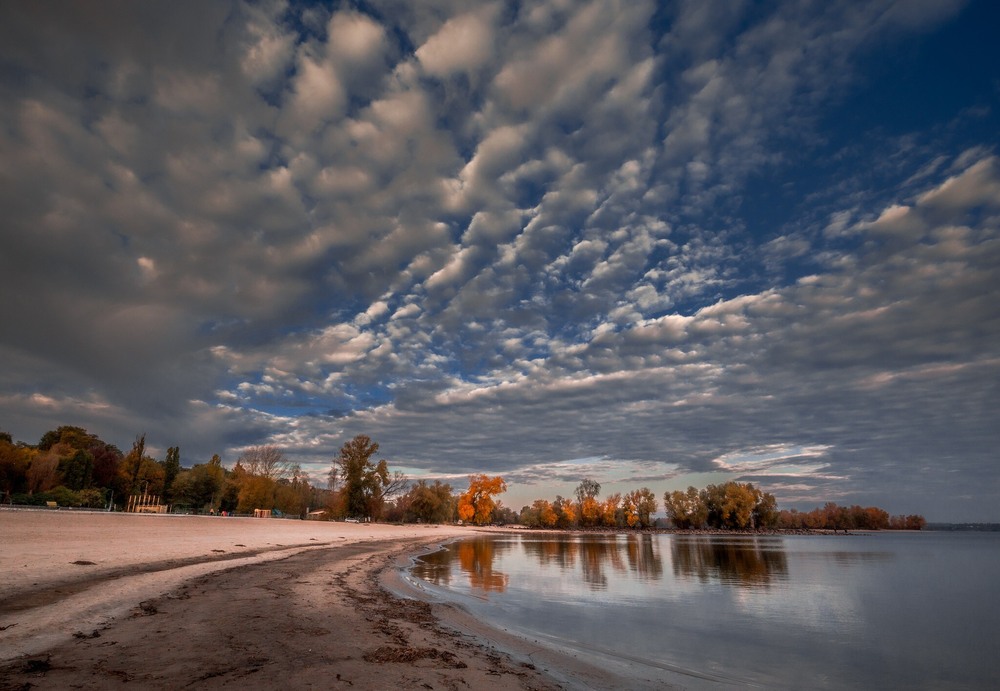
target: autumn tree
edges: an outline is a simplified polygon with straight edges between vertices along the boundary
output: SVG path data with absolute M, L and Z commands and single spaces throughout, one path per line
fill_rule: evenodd
M 469 476 L 469 489 L 459 498 L 458 509 L 458 516 L 462 521 L 471 522 L 477 525 L 483 525 L 490 522 L 496 505 L 493 497 L 506 491 L 507 487 L 506 483 L 501 476 L 489 477 L 483 473 Z
M 27 491 L 27 474 L 31 458 L 35 451 L 22 445 L 15 445 L 9 434 L 3 433 L 0 437 L 0 494 L 8 498 L 13 494 Z
M 590 527 L 598 524 L 601 516 L 601 508 L 597 498 L 600 493 L 601 487 L 600 483 L 586 477 L 575 489 L 575 495 L 577 499 L 577 508 L 580 525 Z
M 555 526 L 557 518 L 550 502 L 543 499 L 537 499 L 529 506 L 522 507 L 519 517 L 519 522 L 526 527 L 537 528 L 550 528 Z
M 657 508 L 656 496 L 647 488 L 642 488 L 625 494 L 622 502 L 625 515 L 625 522 L 628 527 L 639 528 L 646 528 L 652 526 L 652 516 Z
M 664 508 L 668 517 L 678 529 L 700 528 L 707 519 L 708 511 L 697 489 L 690 485 L 686 492 L 679 490 L 664 493 Z
M 558 494 L 552 505 L 552 508 L 556 516 L 556 527 L 562 529 L 566 529 L 574 527 L 578 524 L 579 518 L 578 508 L 577 504 L 570 499 L 564 498 Z
M 615 493 L 606 498 L 601 504 L 601 525 L 608 527 L 619 527 L 623 522 L 623 518 L 621 508 L 622 498 L 620 493 Z
M 161 463 L 145 454 L 145 434 L 137 436 L 130 451 L 121 461 L 114 487 L 122 498 L 131 495 L 146 493 L 153 495 L 162 495 L 164 478 L 165 474 Z
M 731 481 L 720 485 L 710 485 L 700 492 L 700 496 L 707 511 L 707 522 L 710 527 L 741 530 L 752 529 L 773 524 L 777 518 L 776 503 L 773 496 L 754 487 L 752 483 L 740 483 Z
M 275 495 L 275 508 L 286 514 L 298 516 L 304 518 L 310 506 L 312 498 L 312 488 L 308 481 L 308 477 L 303 472 L 298 464 L 293 464 L 290 469 L 290 477 L 279 479 L 276 484 Z
M 45 452 L 36 452 L 31 458 L 26 473 L 26 482 L 28 494 L 42 492 L 52 489 L 58 485 L 58 468 L 59 458 L 57 454 L 52 453 L 51 448 Z

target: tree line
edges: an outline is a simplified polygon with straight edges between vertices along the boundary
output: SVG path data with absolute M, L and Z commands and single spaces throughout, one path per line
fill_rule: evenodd
M 61 426 L 44 434 L 37 444 L 15 443 L 9 433 L 0 432 L 0 501 L 7 504 L 44 506 L 48 501 L 64 507 L 124 510 L 131 495 L 153 496 L 176 512 L 215 514 L 251 514 L 256 508 L 301 518 L 312 512 L 316 518 L 378 521 L 446 523 L 462 520 L 479 524 L 501 520 L 516 521 L 516 515 L 492 498 L 507 487 L 501 477 L 471 476 L 468 490 L 457 496 L 450 484 L 420 479 L 411 484 L 400 471 L 390 471 L 388 460 L 375 458 L 380 446 L 365 435 L 358 435 L 343 445 L 331 463 L 325 488 L 314 486 L 298 464 L 291 462 L 280 448 L 270 445 L 248 447 L 228 470 L 217 453 L 207 462 L 182 467 L 179 447 L 169 447 L 163 460 L 147 454 L 145 435 L 138 436 L 127 454 L 80 427 Z
M 63 506 L 122 509 L 132 494 L 154 495 L 177 512 L 246 514 L 260 508 L 291 516 L 372 521 L 444 523 L 460 521 L 477 525 L 518 523 L 527 527 L 564 529 L 585 528 L 644 529 L 657 525 L 658 498 L 646 487 L 601 498 L 601 483 L 584 478 L 569 498 L 540 499 L 516 512 L 495 498 L 508 488 L 501 476 L 470 475 L 466 491 L 457 493 L 449 483 L 419 479 L 411 483 L 400 471 L 391 471 L 387 459 L 376 459 L 380 446 L 366 435 L 358 435 L 344 444 L 331 462 L 325 487 L 314 486 L 298 464 L 291 462 L 277 446 L 249 446 L 228 470 L 217 454 L 204 463 L 182 468 L 179 447 L 169 447 L 162 461 L 146 454 L 145 435 L 138 435 L 127 454 L 80 427 L 64 426 L 45 433 L 36 445 L 14 443 L 9 433 L 0 432 L 0 499 L 5 503 L 42 505 L 51 501 Z M 927 523 L 921 515 L 892 516 L 878 507 L 840 506 L 832 502 L 811 511 L 779 510 L 774 496 L 748 483 L 730 482 L 698 489 L 668 491 L 662 496 L 667 527 L 690 529 L 752 530 L 759 529 L 922 529 Z
M 14 443 L 10 434 L 0 431 L 0 500 L 8 504 L 39 505 L 54 501 L 58 506 L 122 510 L 132 495 L 150 495 L 175 510 L 194 513 L 248 513 L 257 508 L 265 508 L 294 515 L 303 514 L 308 506 L 323 505 L 327 491 L 312 486 L 298 465 L 288 461 L 280 450 L 272 446 L 249 447 L 239 458 L 231 470 L 223 467 L 221 458 L 215 454 L 209 461 L 186 468 L 182 467 L 179 446 L 168 447 L 164 459 L 157 459 L 147 453 L 145 435 L 138 435 L 127 453 L 80 427 L 61 426 L 44 434 L 37 444 Z

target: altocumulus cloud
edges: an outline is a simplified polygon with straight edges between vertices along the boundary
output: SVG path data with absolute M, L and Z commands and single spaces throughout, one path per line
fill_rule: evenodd
M 568 493 L 586 476 L 612 490 L 680 488 L 733 478 L 761 483 L 786 506 L 836 500 L 949 519 L 994 519 L 1000 488 L 997 378 L 1000 373 L 1000 159 L 996 156 L 998 51 L 985 29 L 998 19 L 991 3 L 660 3 L 644 2 L 406 3 L 389 0 L 360 4 L 270 3 L 5 3 L 0 10 L 0 291 L 0 419 L 3 429 L 30 442 L 58 424 L 79 424 L 120 445 L 144 431 L 154 448 L 179 444 L 186 464 L 221 453 L 230 463 L 247 444 L 275 443 L 319 479 L 341 443 L 366 432 L 409 475 L 461 482 L 469 472 L 503 473 L 511 483 L 508 505 Z

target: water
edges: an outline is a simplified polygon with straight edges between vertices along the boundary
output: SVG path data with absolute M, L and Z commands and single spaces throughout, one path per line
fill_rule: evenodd
M 856 688 L 1000 689 L 1000 533 L 888 533 L 763 537 L 655 535 L 509 535 L 463 540 L 419 559 L 411 574 L 442 597 L 457 601 L 485 621 L 533 639 L 573 651 L 637 682 L 678 684 L 688 688 L 740 687 L 838 689 Z

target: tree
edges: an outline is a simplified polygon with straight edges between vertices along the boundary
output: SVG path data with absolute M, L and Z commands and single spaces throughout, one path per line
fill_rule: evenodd
M 50 450 L 43 453 L 34 453 L 26 472 L 26 480 L 28 493 L 44 492 L 55 488 L 58 484 L 58 472 L 59 456 Z
M 606 498 L 601 504 L 601 524 L 607 527 L 619 527 L 623 522 L 623 517 L 621 514 L 621 505 L 622 499 L 620 493 L 615 493 Z
M 165 499 L 168 500 L 172 498 L 172 486 L 180 471 L 180 464 L 179 447 L 169 447 L 165 459 L 162 464 L 164 471 L 164 491 Z
M 177 504 L 190 507 L 196 512 L 214 510 L 219 508 L 225 477 L 225 472 L 221 465 L 221 459 L 215 454 L 209 463 L 196 465 L 189 470 L 182 470 L 174 481 L 172 489 L 173 501 Z
M 332 487 L 339 483 L 343 483 L 344 507 L 345 514 L 353 517 L 378 518 L 385 499 L 404 488 L 406 483 L 405 476 L 398 471 L 390 475 L 387 461 L 383 459 L 376 464 L 372 462 L 372 458 L 377 452 L 380 446 L 366 435 L 358 435 L 342 446 L 339 458 L 334 461 L 334 465 L 329 475 Z
M 714 528 L 744 530 L 772 524 L 777 520 L 777 511 L 774 497 L 754 487 L 752 483 L 740 483 L 731 481 L 721 485 L 709 485 L 699 494 L 707 510 L 707 524 Z
M 3 434 L 0 440 L 0 495 L 8 497 L 12 494 L 27 491 L 27 475 L 31 460 L 31 456 L 37 452 L 26 447 L 13 444 L 9 434 Z
M 489 477 L 483 474 L 469 476 L 469 489 L 460 497 L 458 507 L 458 515 L 461 520 L 479 525 L 490 523 L 496 504 L 492 497 L 506 491 L 507 487 L 506 483 L 501 476 Z
M 89 451 L 79 449 L 74 452 L 70 449 L 68 454 L 59 460 L 58 471 L 64 485 L 70 489 L 76 491 L 89 488 L 92 482 L 94 461 L 93 456 Z M 57 445 L 54 449 L 62 445 Z
M 708 516 L 708 511 L 697 489 L 690 485 L 686 492 L 679 490 L 664 493 L 664 508 L 668 517 L 678 529 L 699 528 L 704 524 Z
M 275 497 L 275 507 L 286 514 L 299 516 L 304 519 L 310 506 L 312 495 L 312 488 L 308 481 L 308 477 L 303 473 L 299 465 L 295 464 L 291 469 L 291 477 L 282 479 L 277 482 Z
M 292 466 L 291 462 L 287 460 L 282 451 L 278 447 L 270 445 L 256 446 L 247 448 L 239 458 L 238 461 L 245 469 L 251 475 L 277 481 L 290 473 Z
M 583 504 L 584 500 L 588 498 L 595 499 L 599 496 L 601 489 L 600 483 L 588 478 L 584 478 L 575 490 L 575 495 L 579 504 Z
M 268 477 L 261 475 L 246 474 L 239 484 L 237 511 L 241 513 L 249 513 L 257 509 L 272 510 L 275 506 L 275 499 L 276 481 Z
M 527 527 L 532 527 L 551 528 L 555 526 L 557 521 L 557 515 L 549 501 L 543 499 L 539 499 L 534 501 L 532 505 L 523 507 L 520 514 L 520 522 Z
M 627 493 L 623 500 L 623 507 L 625 511 L 625 522 L 628 527 L 645 528 L 652 526 L 652 514 L 656 512 L 657 506 L 655 495 L 646 487 Z
M 136 494 L 141 489 L 139 485 L 139 476 L 141 469 L 141 462 L 144 456 L 145 442 L 145 433 L 137 436 L 129 453 L 126 455 L 121 464 L 121 469 L 124 481 L 124 492 L 128 494 Z
M 558 495 L 552 505 L 552 509 L 556 516 L 556 527 L 563 529 L 573 528 L 577 525 L 579 518 L 576 504 L 571 500 Z
M 778 512 L 776 499 L 772 494 L 758 490 L 760 494 L 754 510 L 754 516 L 753 520 L 756 528 L 772 528 L 777 525 L 778 519 Z
M 422 479 L 416 482 L 398 503 L 405 507 L 402 512 L 402 520 L 409 522 L 442 523 L 451 520 L 455 509 L 455 504 L 451 486 L 436 479 L 433 485 Z

